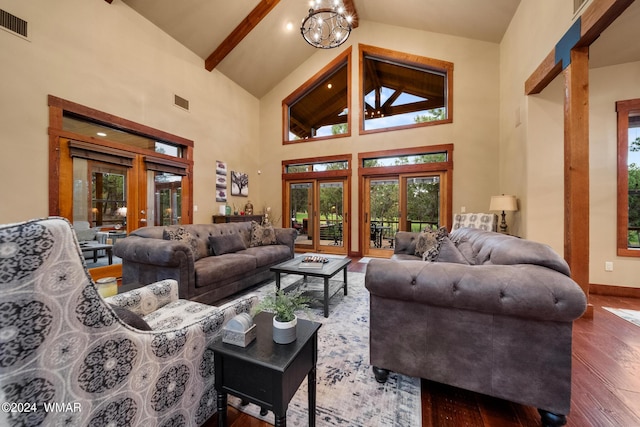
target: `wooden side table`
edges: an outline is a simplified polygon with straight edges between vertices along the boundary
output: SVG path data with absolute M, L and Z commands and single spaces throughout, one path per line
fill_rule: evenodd
M 282 427 L 286 426 L 286 413 L 288 405 L 306 375 L 308 383 L 309 426 L 315 427 L 316 388 L 317 332 L 322 324 L 298 318 L 296 342 L 284 345 L 274 343 L 272 335 L 272 313 L 261 312 L 253 318 L 257 326 L 257 338 L 245 348 L 225 343 L 219 337 L 213 344 L 215 372 L 215 387 L 218 393 L 217 404 L 219 427 L 225 426 L 227 417 L 227 393 L 258 405 L 262 408 L 272 410 L 275 416 L 275 426 Z
M 260 224 L 262 224 L 263 216 L 261 215 L 212 215 L 212 222 L 215 224 L 219 223 L 240 222 L 246 222 L 255 221 Z

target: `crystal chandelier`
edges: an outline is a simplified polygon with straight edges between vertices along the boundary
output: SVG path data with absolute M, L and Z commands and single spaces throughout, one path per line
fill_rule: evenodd
M 352 29 L 352 17 L 345 14 L 345 10 L 340 0 L 312 0 L 310 3 L 309 15 L 303 20 L 300 30 L 303 37 L 307 43 L 316 48 L 328 49 L 337 47 L 344 43 L 348 38 Z

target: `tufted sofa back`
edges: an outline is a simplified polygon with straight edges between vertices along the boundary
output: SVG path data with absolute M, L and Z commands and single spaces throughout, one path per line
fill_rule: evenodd
M 503 265 L 532 264 L 549 268 L 570 277 L 571 275 L 569 265 L 550 246 L 541 243 L 502 234 L 484 231 L 472 228 L 460 228 L 450 233 L 450 238 L 470 263 L 477 265 Z
M 193 224 L 165 226 L 151 226 L 138 229 L 132 232 L 131 235 L 147 238 L 163 239 L 164 230 L 176 230 L 181 226 L 196 239 L 197 243 L 199 258 L 212 255 L 212 251 L 209 241 L 210 236 L 222 234 L 240 234 L 246 246 L 249 247 L 251 239 L 251 222 L 231 222 L 233 223 L 209 224 Z

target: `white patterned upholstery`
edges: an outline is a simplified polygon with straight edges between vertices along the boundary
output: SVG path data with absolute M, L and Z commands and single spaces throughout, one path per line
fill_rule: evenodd
M 249 312 L 257 302 L 257 297 L 249 295 L 218 307 L 177 299 L 177 283 L 170 279 L 110 298 L 109 303 L 126 307 L 143 316 L 154 330 L 141 331 L 125 324 L 99 294 L 84 265 L 79 246 L 69 223 L 65 219 L 54 218 L 0 226 L 0 401 L 36 403 L 37 412 L 0 412 L 0 426 L 68 425 L 79 426 L 200 426 L 216 411 L 216 394 L 214 387 L 213 353 L 207 346 L 221 330 L 226 321 L 241 312 Z M 45 403 L 67 404 L 68 411 L 45 411 Z
M 454 215 L 452 229 L 451 231 L 466 227 L 471 228 L 476 228 L 488 231 L 497 231 L 498 217 L 496 214 L 486 213 L 459 213 Z

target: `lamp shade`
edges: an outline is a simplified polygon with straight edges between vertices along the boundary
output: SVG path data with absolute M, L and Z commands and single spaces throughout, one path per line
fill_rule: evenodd
M 497 196 L 492 196 L 489 209 L 492 211 L 518 211 L 516 196 L 510 195 L 499 195 Z

